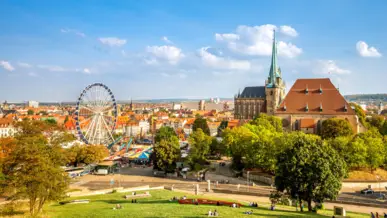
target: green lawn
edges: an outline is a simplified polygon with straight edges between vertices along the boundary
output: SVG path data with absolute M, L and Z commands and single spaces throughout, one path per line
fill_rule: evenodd
M 233 218 L 242 217 L 287 217 L 291 218 L 304 217 L 332 217 L 332 211 L 319 211 L 319 214 L 315 214 L 306 212 L 294 212 L 295 209 L 290 207 L 280 207 L 273 211 L 269 210 L 267 205 L 262 205 L 258 208 L 243 207 L 241 208 L 232 208 L 224 206 L 190 205 L 181 205 L 176 202 L 171 202 L 168 200 L 174 196 L 179 197 L 186 195 L 189 198 L 194 198 L 196 197 L 180 193 L 163 190 L 155 190 L 150 192 L 153 197 L 145 199 L 139 199 L 137 204 L 132 204 L 130 201 L 123 198 L 124 194 L 120 193 L 85 197 L 71 198 L 72 199 L 89 199 L 92 201 L 88 204 L 78 204 L 66 205 L 52 204 L 45 206 L 43 216 L 46 217 L 62 217 L 64 218 L 75 217 L 79 218 L 84 217 L 144 217 L 150 218 L 167 217 L 183 217 L 187 218 L 202 217 L 207 217 L 207 211 L 216 209 L 219 213 L 219 217 L 229 217 Z M 368 217 L 368 215 L 358 214 L 348 214 L 347 217 Z M 118 210 L 112 209 L 117 204 L 121 204 L 124 209 Z M 242 212 L 253 209 L 253 215 L 246 215 Z M 325 214 L 325 216 L 320 214 Z

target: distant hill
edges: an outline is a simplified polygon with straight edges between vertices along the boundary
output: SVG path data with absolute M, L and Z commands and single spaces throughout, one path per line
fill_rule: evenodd
M 346 95 L 344 96 L 347 101 L 356 101 L 373 102 L 378 102 L 382 101 L 383 102 L 387 102 L 387 94 L 356 94 L 354 95 Z

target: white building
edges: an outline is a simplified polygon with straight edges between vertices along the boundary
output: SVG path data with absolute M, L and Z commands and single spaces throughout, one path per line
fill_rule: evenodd
M 128 136 L 133 136 L 144 135 L 148 133 L 150 129 L 150 125 L 148 121 L 146 120 L 141 120 L 143 121 L 138 121 L 140 122 L 133 125 L 126 126 L 125 131 L 125 135 Z
M 28 101 L 28 107 L 37 108 L 39 107 L 39 102 L 35 101 Z
M 0 118 L 0 138 L 11 137 L 13 137 L 16 131 L 13 125 L 12 124 L 13 120 L 12 119 Z

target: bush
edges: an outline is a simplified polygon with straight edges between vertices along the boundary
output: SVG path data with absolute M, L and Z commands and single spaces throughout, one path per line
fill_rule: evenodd
M 22 214 L 23 212 L 15 210 L 18 208 L 20 209 L 20 205 L 16 205 L 18 204 L 14 202 L 10 202 L 1 206 L 0 207 L 0 215 L 3 216 L 11 216 L 19 214 Z
M 200 164 L 196 163 L 194 165 L 194 171 L 199 171 L 203 168 L 202 167 Z
M 117 191 L 116 189 L 115 189 L 113 189 L 111 193 L 113 194 L 118 192 Z

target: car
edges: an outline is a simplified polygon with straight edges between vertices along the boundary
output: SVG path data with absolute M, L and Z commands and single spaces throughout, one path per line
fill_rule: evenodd
M 370 188 L 367 188 L 360 191 L 362 192 L 360 193 L 365 194 L 373 194 L 374 192 L 375 191 Z

